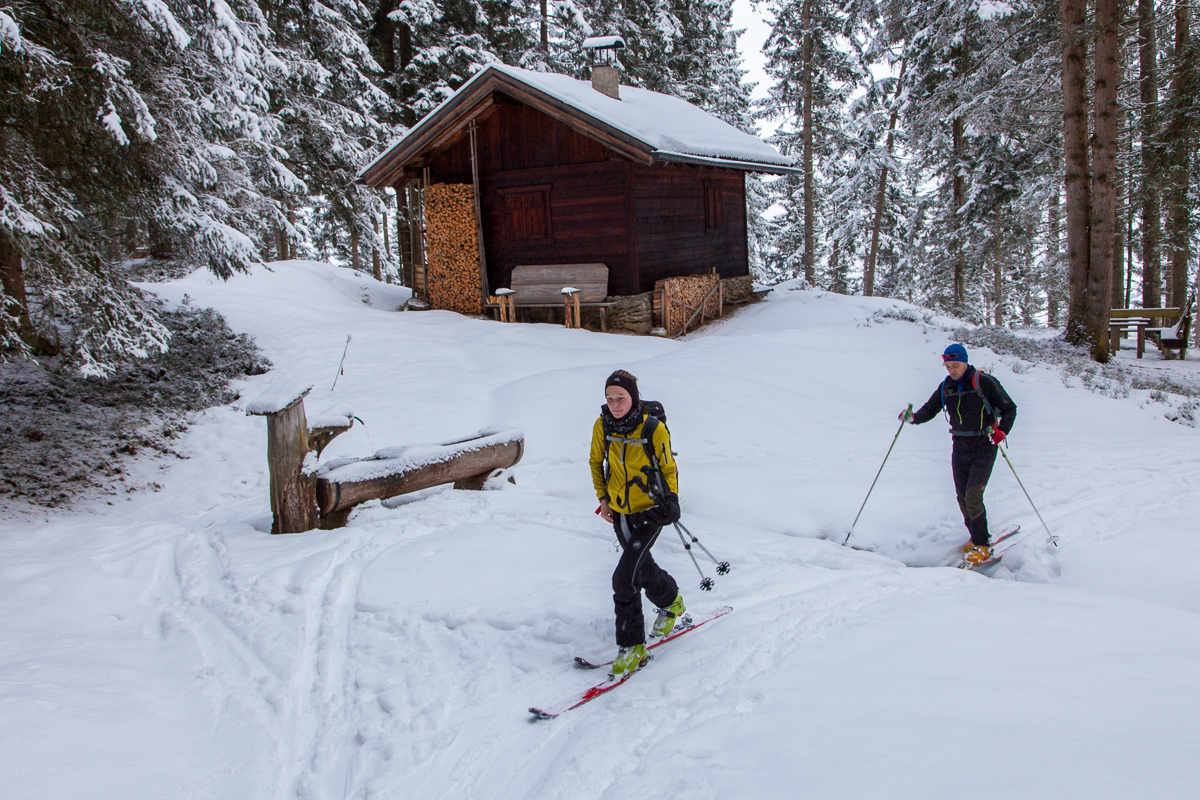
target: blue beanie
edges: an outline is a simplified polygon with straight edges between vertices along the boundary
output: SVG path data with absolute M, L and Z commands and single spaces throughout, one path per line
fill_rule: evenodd
M 943 362 L 958 361 L 968 364 L 968 357 L 967 352 L 964 346 L 957 343 L 948 346 L 944 352 L 943 357 Z

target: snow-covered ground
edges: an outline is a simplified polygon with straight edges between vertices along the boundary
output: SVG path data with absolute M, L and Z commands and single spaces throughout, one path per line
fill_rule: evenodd
M 290 261 L 223 283 L 203 273 L 153 288 L 169 301 L 215 306 L 236 330 L 252 333 L 277 368 L 244 383 L 240 404 L 206 411 L 181 444 L 188 461 L 139 461 L 135 479 L 164 487 L 72 513 L 6 521 L 0 535 L 0 782 L 3 798 L 621 798 L 1191 798 L 1200 739 L 1200 600 L 1193 567 L 1200 558 L 1200 431 L 1164 419 L 1163 406 L 1140 393 L 1117 400 L 1066 383 L 1056 367 L 1011 368 L 1014 359 L 975 349 L 972 362 L 995 371 L 1020 407 L 1008 454 L 1060 544 L 1054 549 L 1004 461 L 998 463 L 987 497 L 993 529 L 1017 522 L 1028 532 L 991 577 L 934 567 L 965 541 L 949 474 L 949 439 L 941 422 L 904 429 L 853 537 L 868 553 L 839 546 L 909 402 L 923 403 L 942 376 L 943 328 L 877 317 L 898 302 L 787 289 L 684 341 L 597 334 L 545 325 L 503 325 L 442 312 L 394 313 L 405 292 L 329 266 Z M 638 374 L 644 396 L 664 402 L 678 456 L 685 522 L 733 571 L 706 594 L 676 537 L 664 535 L 654 551 L 697 612 L 728 603 L 733 614 L 677 642 L 620 690 L 552 722 L 530 723 L 526 707 L 559 700 L 596 679 L 571 668 L 572 655 L 612 651 L 613 532 L 598 519 L 585 458 L 606 375 L 618 366 Z M 244 405 L 279 379 L 310 380 L 309 414 L 346 404 L 365 422 L 329 445 L 324 460 L 402 444 L 441 441 L 491 426 L 524 428 L 527 453 L 502 491 L 462 492 L 440 489 L 359 509 L 344 530 L 271 537 L 263 419 L 244 414 Z

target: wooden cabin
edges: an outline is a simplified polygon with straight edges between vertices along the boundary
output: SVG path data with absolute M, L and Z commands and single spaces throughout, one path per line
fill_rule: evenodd
M 608 87 L 559 75 L 494 64 L 479 72 L 360 173 L 359 181 L 374 188 L 394 187 L 414 221 L 411 249 L 416 272 L 428 261 L 428 294 L 434 306 L 478 313 L 486 296 L 510 285 L 513 269 L 520 265 L 559 265 L 601 263 L 607 266 L 610 297 L 650 292 L 661 278 L 717 272 L 723 279 L 749 275 L 745 173 L 794 173 L 793 161 L 762 142 L 681 99 L 617 84 L 614 73 Z M 422 289 L 419 273 L 410 284 Z

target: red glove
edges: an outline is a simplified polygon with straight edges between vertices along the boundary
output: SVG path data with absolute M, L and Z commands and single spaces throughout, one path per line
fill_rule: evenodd
M 992 444 L 998 446 L 1005 440 L 1006 434 L 1000 429 L 994 428 L 990 430 L 989 438 Z

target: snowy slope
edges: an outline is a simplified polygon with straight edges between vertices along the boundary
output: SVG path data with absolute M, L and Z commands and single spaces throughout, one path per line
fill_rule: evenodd
M 1198 431 L 1163 419 L 1160 406 L 1137 397 L 1116 401 L 1067 384 L 1048 366 L 1015 373 L 1006 357 L 973 350 L 973 362 L 995 370 L 1020 407 L 1009 454 L 1061 545 L 1052 549 L 1006 465 L 998 464 L 987 498 L 994 529 L 1015 521 L 1029 532 L 993 578 L 932 567 L 965 540 L 949 474 L 949 438 L 940 422 L 904 430 L 854 535 L 869 553 L 838 546 L 896 430 L 896 412 L 927 397 L 941 377 L 942 329 L 874 316 L 895 301 L 786 290 L 685 341 L 606 335 L 542 325 L 503 325 L 442 312 L 394 313 L 405 292 L 326 265 L 290 261 L 223 283 L 201 273 L 155 288 L 167 301 L 216 306 L 235 330 L 251 332 L 277 367 L 242 386 L 245 403 L 279 380 L 310 381 L 309 414 L 344 403 L 366 422 L 333 442 L 322 458 L 367 454 L 385 446 L 442 440 L 490 426 L 523 427 L 528 445 L 513 486 L 490 492 L 435 491 L 360 508 L 343 530 L 271 537 L 263 420 L 230 406 L 200 416 L 183 445 L 188 461 L 141 463 L 138 479 L 164 488 L 71 514 L 7 521 L 0 535 L 0 785 L 6 798 L 498 798 L 705 797 L 929 798 L 994 797 L 1178 798 L 1192 796 L 1200 656 L 1200 602 L 1195 591 Z M 697 610 L 728 603 L 735 613 L 676 643 L 614 694 L 550 723 L 529 724 L 526 708 L 582 690 L 595 676 L 570 669 L 571 656 L 611 651 L 613 534 L 598 520 L 585 457 L 606 374 L 620 365 L 638 374 L 645 396 L 665 402 L 679 460 L 684 520 L 734 570 L 708 595 L 677 540 L 664 536 L 654 551 Z M 344 349 L 345 371 L 330 391 Z

